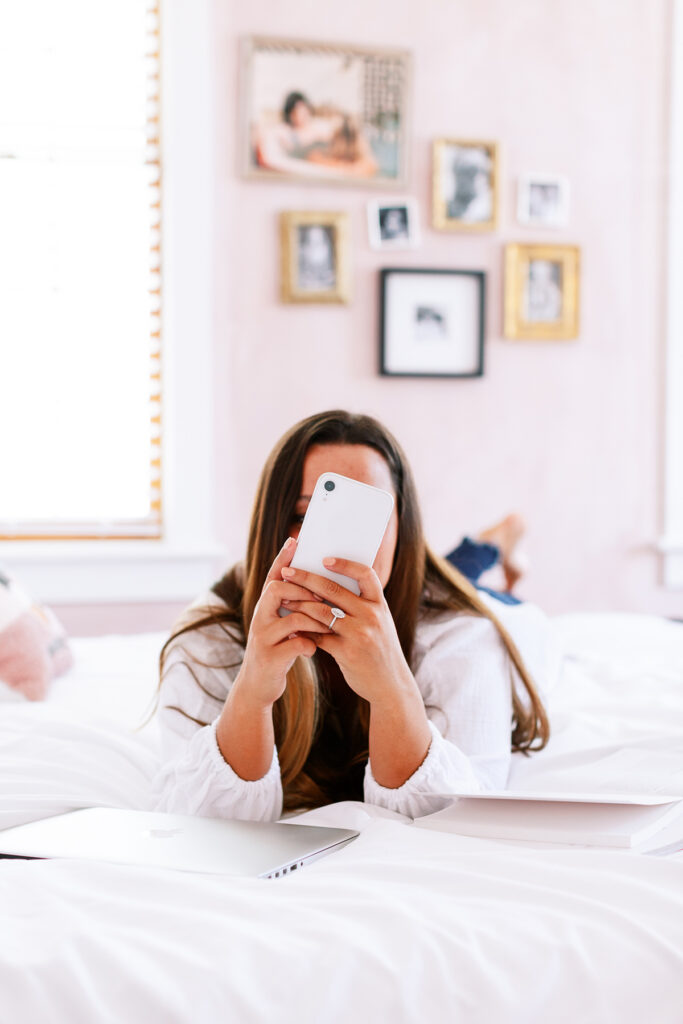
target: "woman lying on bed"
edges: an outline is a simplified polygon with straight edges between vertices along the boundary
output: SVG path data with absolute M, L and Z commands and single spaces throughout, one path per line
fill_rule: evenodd
M 385 428 L 369 417 L 334 411 L 311 416 L 293 427 L 276 445 L 263 470 L 254 507 L 246 557 L 185 612 L 162 651 L 159 705 L 166 762 L 155 783 L 157 809 L 183 813 L 246 819 L 277 819 L 284 812 L 344 800 L 363 800 L 416 818 L 446 805 L 449 793 L 506 787 L 512 751 L 530 751 L 545 746 L 550 728 L 538 690 L 549 688 L 558 669 L 548 619 L 531 604 L 508 604 L 477 588 L 424 542 L 413 477 L 401 448 Z M 335 559 L 333 570 L 358 580 L 360 597 L 322 577 L 290 568 L 299 529 L 317 477 L 329 470 L 393 492 L 396 504 L 373 567 Z M 481 571 L 494 548 L 466 542 L 453 556 Z M 333 622 L 329 601 L 346 614 Z M 279 616 L 280 605 L 287 605 L 291 616 Z M 503 522 L 501 537 L 515 528 Z

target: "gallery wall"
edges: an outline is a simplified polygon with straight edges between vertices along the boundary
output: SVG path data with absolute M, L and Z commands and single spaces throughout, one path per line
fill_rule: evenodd
M 514 508 L 527 519 L 529 572 L 520 592 L 553 612 L 606 609 L 675 613 L 681 597 L 662 588 L 657 550 L 662 484 L 663 281 L 668 3 L 663 0 L 581 0 L 571 5 L 552 0 L 426 0 L 419 6 L 387 0 L 352 0 L 336 5 L 297 0 L 253 0 L 248 4 L 216 0 L 217 125 L 217 307 L 216 311 L 218 534 L 235 558 L 241 552 L 257 476 L 267 452 L 281 433 L 300 417 L 335 405 L 373 413 L 397 434 L 414 465 L 430 541 L 441 551 Z M 367 244 L 366 205 L 373 189 L 244 180 L 239 176 L 239 39 L 249 33 L 411 48 L 414 58 L 410 194 L 420 203 L 423 245 L 414 252 L 378 253 Z M 420 381 L 377 376 L 378 273 L 384 265 L 484 269 L 488 278 L 485 374 L 481 379 Z M 510 241 L 578 244 L 582 254 L 580 337 L 573 342 L 508 341 L 502 338 L 503 245 Z M 281 210 L 347 211 L 352 225 L 353 299 L 348 306 L 293 306 L 279 302 L 278 216 Z M 431 144 L 440 136 L 498 141 L 501 152 L 501 208 L 498 231 L 479 235 L 437 232 L 430 227 Z M 571 182 L 571 218 L 567 229 L 534 229 L 516 224 L 516 179 L 526 172 L 565 174 Z
M 519 592 L 550 611 L 622 610 L 680 615 L 681 594 L 663 589 L 656 541 L 661 530 L 665 216 L 669 0 L 440 0 L 346 0 L 342 5 L 299 0 L 215 0 L 214 50 L 205 58 L 215 63 L 215 337 L 216 537 L 233 561 L 243 553 L 251 504 L 260 468 L 273 443 L 294 421 L 315 411 L 339 406 L 376 415 L 396 433 L 414 464 L 429 540 L 441 552 L 513 509 L 526 517 L 529 570 Z M 407 48 L 414 53 L 409 186 L 398 194 L 418 200 L 423 242 L 418 250 L 383 254 L 369 248 L 365 204 L 378 193 L 370 188 L 244 180 L 240 175 L 240 39 L 251 34 Z M 476 269 L 487 274 L 485 375 L 477 379 L 425 381 L 382 377 L 377 374 L 379 269 L 386 266 Z M 580 335 L 574 342 L 509 341 L 502 338 L 504 244 L 537 241 L 581 246 Z M 352 300 L 347 306 L 281 304 L 278 217 L 283 210 L 343 211 L 351 218 Z M 431 226 L 431 146 L 440 137 L 498 141 L 501 157 L 500 219 L 495 233 L 435 232 Z M 571 184 L 571 218 L 562 230 L 523 227 L 516 222 L 516 180 L 525 173 L 566 174 Z M 72 633 L 168 627 L 180 605 L 60 609 Z

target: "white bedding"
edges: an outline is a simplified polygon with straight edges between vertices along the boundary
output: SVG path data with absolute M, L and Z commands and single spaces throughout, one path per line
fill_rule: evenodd
M 682 1023 L 683 1019 L 683 853 L 668 857 L 479 840 L 415 828 L 400 817 L 359 804 L 339 804 L 303 815 L 300 820 L 360 827 L 362 836 L 343 850 L 279 881 L 222 878 L 87 862 L 0 862 L 0 1022 L 91 1024 L 98 1021 L 157 1022 L 376 1021 L 552 1022 Z M 564 616 L 555 621 L 573 657 L 550 705 L 553 738 L 545 751 L 528 759 L 515 756 L 510 786 L 517 788 L 683 792 L 683 627 L 646 616 Z M 55 685 L 45 705 L 6 703 L 0 709 L 0 827 L 91 804 L 145 807 L 158 756 L 155 724 L 133 734 L 153 694 L 161 635 L 75 640 L 76 668 Z

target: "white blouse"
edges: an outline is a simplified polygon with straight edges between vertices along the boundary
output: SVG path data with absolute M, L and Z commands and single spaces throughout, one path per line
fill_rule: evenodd
M 445 613 L 418 623 L 412 669 L 426 708 L 433 740 L 424 761 L 400 788 L 383 788 L 373 777 L 371 761 L 367 763 L 364 780 L 364 800 L 414 818 L 443 808 L 449 801 L 449 794 L 506 788 L 511 759 L 512 687 L 523 700 L 526 692 L 494 625 L 487 618 L 461 613 Z M 222 626 L 210 626 L 184 634 L 169 645 L 159 701 L 164 763 L 154 782 L 154 801 L 157 810 L 205 816 L 258 820 L 277 820 L 282 814 L 283 794 L 276 748 L 268 771 L 259 781 L 242 780 L 224 759 L 216 741 L 216 724 L 243 657 L 243 648 L 227 636 Z M 548 618 L 533 604 L 508 605 L 481 593 L 512 637 L 544 701 L 559 676 L 561 655 Z M 218 597 L 211 593 L 193 602 L 177 625 L 199 618 L 202 609 L 225 607 Z

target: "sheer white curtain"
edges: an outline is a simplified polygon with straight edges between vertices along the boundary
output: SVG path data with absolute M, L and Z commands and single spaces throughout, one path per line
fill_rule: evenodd
M 158 5 L 145 0 L 6 0 L 0 7 L 0 536 L 155 536 L 160 534 L 160 174 L 158 128 L 159 53 Z

